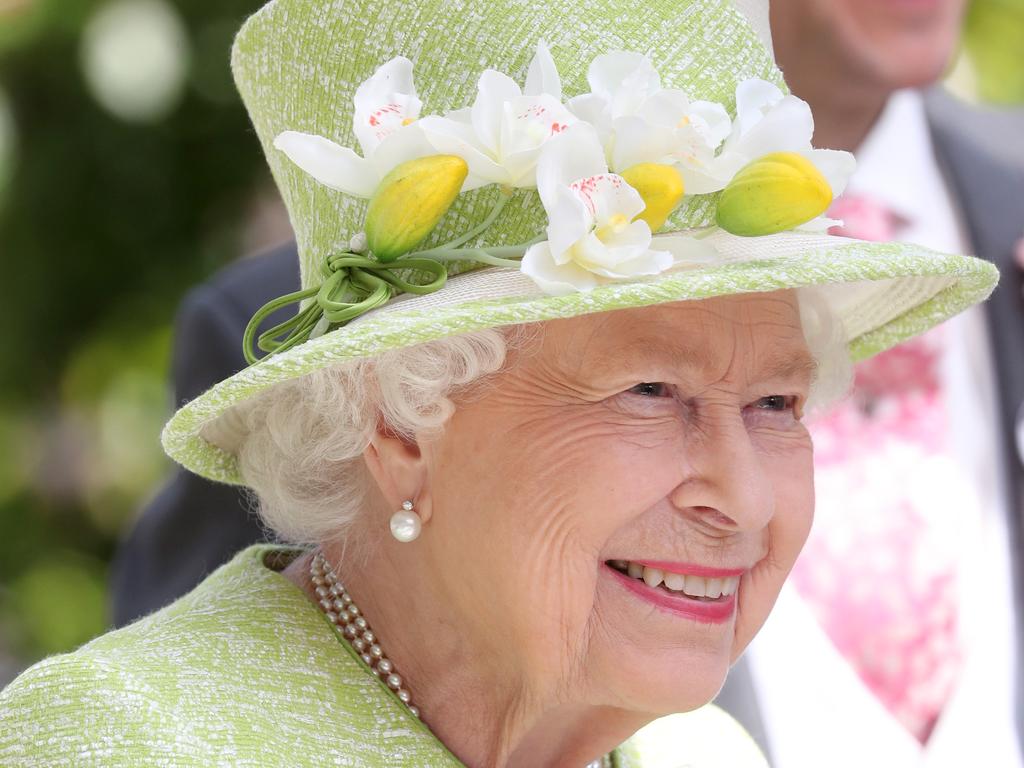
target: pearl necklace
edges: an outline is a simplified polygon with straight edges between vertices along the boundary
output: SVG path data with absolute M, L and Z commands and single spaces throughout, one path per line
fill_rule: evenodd
M 337 577 L 332 567 L 322 553 L 318 552 L 313 559 L 310 568 L 310 574 L 319 602 L 327 617 L 340 631 L 343 636 L 375 674 L 382 678 L 415 717 L 420 717 L 420 710 L 412 704 L 411 695 L 403 685 L 403 681 L 392 663 L 385 655 L 377 639 L 360 610 Z
M 372 631 L 360 610 L 337 577 L 332 566 L 328 563 L 322 552 L 317 552 L 310 565 L 310 574 L 319 602 L 327 617 L 340 631 L 343 636 L 375 674 L 382 678 L 415 717 L 420 718 L 420 710 L 411 703 L 411 694 L 402 686 L 403 681 L 390 660 L 385 656 L 376 636 Z M 610 764 L 607 758 L 601 758 L 588 764 L 585 768 L 601 768 Z

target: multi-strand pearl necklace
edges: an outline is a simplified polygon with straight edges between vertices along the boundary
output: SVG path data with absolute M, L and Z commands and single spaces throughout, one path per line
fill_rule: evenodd
M 322 553 L 318 552 L 311 562 L 310 573 L 317 597 L 328 619 L 340 630 L 342 635 L 356 651 L 360 657 L 387 685 L 407 707 L 416 718 L 420 717 L 420 710 L 411 702 L 411 694 L 403 685 L 403 681 L 391 661 L 386 657 L 376 636 L 358 607 L 349 595 Z
M 320 604 L 329 620 L 340 630 L 342 635 L 358 653 L 360 657 L 378 676 L 382 678 L 415 717 L 420 718 L 420 710 L 411 703 L 411 695 L 403 685 L 403 681 L 392 663 L 384 654 L 378 639 L 352 598 L 347 592 L 322 553 L 318 552 L 310 564 L 310 575 Z M 601 758 L 588 764 L 585 768 L 601 768 L 609 764 L 607 758 Z

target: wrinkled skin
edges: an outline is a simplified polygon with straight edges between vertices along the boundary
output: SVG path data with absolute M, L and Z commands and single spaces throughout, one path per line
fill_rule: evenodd
M 657 715 L 695 709 L 715 697 L 730 666 L 764 622 L 808 533 L 813 511 L 812 443 L 799 417 L 813 374 L 793 294 L 783 291 L 618 311 L 545 323 L 534 342 L 511 352 L 505 368 L 461 399 L 442 435 L 410 441 L 379 432 L 365 456 L 380 495 L 362 533 L 376 542 L 366 568 L 339 569 L 404 677 L 431 728 L 467 765 L 580 765 L 610 749 Z M 604 563 L 612 559 L 646 559 L 748 569 L 741 579 L 736 615 L 722 624 L 703 623 L 658 609 L 623 587 Z M 419 540 L 402 545 L 387 535 L 388 517 L 408 497 L 425 523 Z M 328 556 L 341 558 L 341 549 L 327 545 Z

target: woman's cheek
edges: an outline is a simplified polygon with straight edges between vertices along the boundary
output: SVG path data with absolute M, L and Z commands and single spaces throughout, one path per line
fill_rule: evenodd
M 774 553 L 778 563 L 790 569 L 798 556 L 808 537 L 813 519 L 814 505 L 813 457 L 809 440 L 802 441 L 799 450 L 781 451 L 769 458 L 775 489 L 775 512 L 771 524 Z

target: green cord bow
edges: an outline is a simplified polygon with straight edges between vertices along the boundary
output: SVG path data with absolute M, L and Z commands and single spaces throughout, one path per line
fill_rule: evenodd
M 302 342 L 320 335 L 388 302 L 397 293 L 426 294 L 437 291 L 446 284 L 447 270 L 444 264 L 435 259 L 414 257 L 383 263 L 358 254 L 347 252 L 328 256 L 321 267 L 326 279 L 321 285 L 284 295 L 267 303 L 256 312 L 247 325 L 243 338 L 243 352 L 248 363 L 252 364 L 259 360 L 253 348 L 253 339 L 258 328 L 267 317 L 281 307 L 315 298 L 293 317 L 261 333 L 256 340 L 257 348 L 269 354 L 280 353 Z M 420 283 L 405 280 L 397 273 L 403 269 L 427 273 L 428 281 Z

